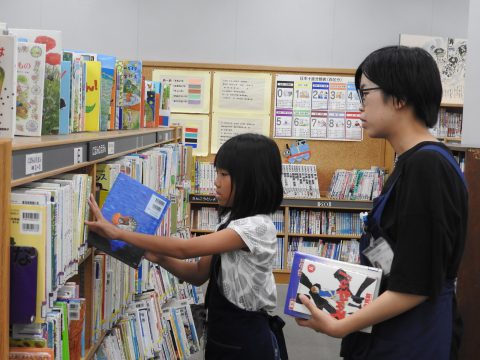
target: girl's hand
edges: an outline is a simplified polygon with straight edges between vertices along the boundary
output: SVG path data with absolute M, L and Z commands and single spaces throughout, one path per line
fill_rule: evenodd
M 159 253 L 157 253 L 149 251 L 145 251 L 144 256 L 146 259 L 154 263 L 161 264 L 162 262 L 165 258 L 165 256 Z
M 89 205 L 92 212 L 96 221 L 85 221 L 85 224 L 89 226 L 89 230 L 90 230 L 109 240 L 115 239 L 119 239 L 120 230 L 115 226 L 106 220 L 102 214 L 100 209 L 97 204 L 93 195 L 91 194 L 88 200 Z
M 312 315 L 309 320 L 297 318 L 295 320 L 299 326 L 308 327 L 314 330 L 328 335 L 333 337 L 342 338 L 348 334 L 343 334 L 341 328 L 342 324 L 342 320 L 338 320 L 332 317 L 328 314 L 321 310 L 317 308 L 314 302 L 309 299 L 309 298 L 302 294 L 300 297 L 301 302 L 305 305 Z

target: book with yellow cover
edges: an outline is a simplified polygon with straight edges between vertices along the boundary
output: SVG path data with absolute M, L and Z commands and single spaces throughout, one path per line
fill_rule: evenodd
M 31 296 L 36 296 L 36 309 L 35 322 L 41 322 L 45 319 L 47 307 L 46 286 L 46 255 L 47 239 L 46 235 L 47 221 L 46 206 L 40 205 L 36 205 L 18 204 L 12 203 L 10 209 L 11 236 L 14 241 L 16 246 L 27 246 L 35 248 L 38 254 L 37 289 L 36 294 L 31 294 Z
M 98 61 L 85 61 L 84 63 L 86 76 L 85 85 L 85 125 L 85 131 L 100 131 L 100 118 L 101 96 L 100 98 L 101 90 L 101 63 Z

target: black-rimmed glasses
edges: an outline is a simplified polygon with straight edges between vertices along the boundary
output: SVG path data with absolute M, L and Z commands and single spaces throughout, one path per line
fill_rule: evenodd
M 357 91 L 360 103 L 363 105 L 364 104 L 365 96 L 370 92 L 368 91 L 379 90 L 382 88 L 378 87 L 373 87 L 369 88 L 361 88 L 357 89 Z

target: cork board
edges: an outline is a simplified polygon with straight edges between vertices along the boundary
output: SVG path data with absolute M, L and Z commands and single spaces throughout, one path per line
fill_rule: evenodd
M 323 195 L 328 189 L 332 176 L 336 169 L 367 169 L 373 166 L 379 166 L 391 171 L 392 163 L 391 149 L 384 139 L 372 139 L 364 134 L 364 138 L 361 142 L 344 141 L 307 140 L 311 153 L 310 159 L 301 164 L 315 164 L 317 168 L 320 190 Z M 157 68 L 166 69 L 191 70 L 208 70 L 213 72 L 217 71 L 242 72 L 253 72 L 268 73 L 272 75 L 272 86 L 270 120 L 270 137 L 273 133 L 273 124 L 275 80 L 275 74 L 300 74 L 326 76 L 330 75 L 345 76 L 354 76 L 355 69 L 308 68 L 276 67 L 245 65 L 214 64 L 192 63 L 156 62 L 145 61 L 143 65 L 143 73 L 146 79 L 151 79 L 152 71 Z M 287 145 L 294 143 L 293 139 L 275 139 L 282 154 Z M 215 155 L 211 154 L 205 157 L 197 158 L 202 161 L 213 161 Z M 210 107 L 210 122 L 212 112 Z

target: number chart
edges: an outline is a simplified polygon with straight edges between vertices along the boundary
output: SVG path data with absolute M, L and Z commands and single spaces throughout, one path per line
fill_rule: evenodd
M 360 141 L 364 138 L 360 120 L 359 101 L 355 86 L 353 77 L 324 76 L 312 75 L 277 75 L 275 81 L 274 138 L 298 138 L 314 140 Z

